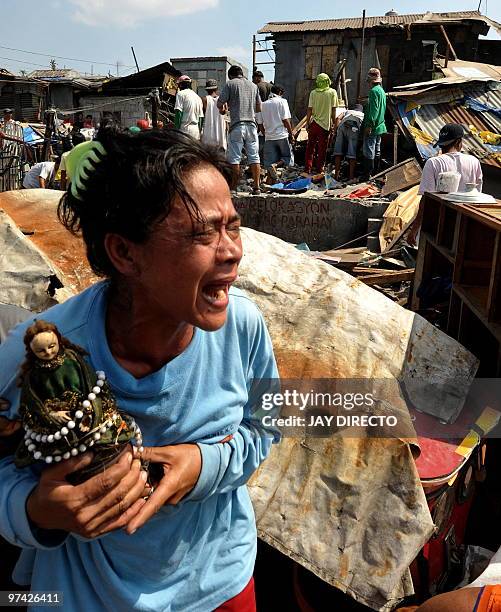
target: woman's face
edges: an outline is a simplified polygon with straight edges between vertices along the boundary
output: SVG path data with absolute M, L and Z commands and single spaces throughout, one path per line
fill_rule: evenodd
M 51 331 L 41 332 L 34 336 L 30 344 L 31 349 L 36 356 L 38 358 L 45 361 L 49 361 L 55 357 L 56 357 L 59 351 L 59 344 L 58 339 L 55 333 Z
M 211 165 L 200 165 L 187 174 L 184 180 L 185 187 L 206 218 L 206 223 L 192 225 L 192 221 L 182 202 L 176 199 L 169 215 L 155 230 L 146 243 L 131 245 L 137 271 L 134 281 L 139 285 L 136 294 L 153 316 L 160 317 L 173 324 L 188 323 L 208 331 L 219 329 L 225 322 L 228 303 L 228 290 L 237 277 L 237 269 L 242 256 L 239 218 L 234 208 L 227 183 L 221 174 Z

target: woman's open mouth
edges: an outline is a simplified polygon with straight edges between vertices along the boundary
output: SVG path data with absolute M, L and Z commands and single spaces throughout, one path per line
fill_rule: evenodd
M 204 300 L 214 309 L 223 309 L 227 307 L 229 300 L 228 293 L 230 285 L 228 284 L 210 284 L 203 287 L 201 293 Z

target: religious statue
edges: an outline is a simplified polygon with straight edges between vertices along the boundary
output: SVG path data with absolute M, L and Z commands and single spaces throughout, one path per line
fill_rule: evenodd
M 26 361 L 22 364 L 19 382 L 21 389 L 20 414 L 25 432 L 24 439 L 16 451 L 15 462 L 17 467 L 25 467 L 38 461 L 51 464 L 66 460 L 92 449 L 94 456 L 93 462 L 88 466 L 66 477 L 71 484 L 79 484 L 115 462 L 131 443 L 142 453 L 142 437 L 139 427 L 132 418 L 119 410 L 106 381 L 106 374 L 101 371 L 94 372 L 84 359 L 86 351 L 62 336 L 55 325 L 38 319 L 27 329 L 24 339 L 26 350 Z

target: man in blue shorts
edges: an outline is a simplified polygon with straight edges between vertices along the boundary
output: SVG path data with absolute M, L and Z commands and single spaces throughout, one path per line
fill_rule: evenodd
M 359 135 L 364 118 L 363 108 L 361 104 L 356 104 L 342 115 L 338 126 L 337 131 L 334 149 L 335 163 L 335 179 L 339 180 L 340 169 L 343 156 L 347 157 L 349 164 L 349 180 L 353 180 L 355 173 Z
M 228 104 L 230 115 L 230 128 L 228 140 L 227 160 L 233 167 L 233 183 L 232 188 L 236 189 L 240 175 L 240 164 L 242 157 L 242 151 L 245 150 L 250 167 L 254 184 L 253 195 L 260 195 L 260 169 L 259 146 L 256 118 L 256 113 L 261 111 L 261 102 L 258 87 L 243 76 L 242 67 L 233 64 L 228 71 L 229 81 L 222 88 L 217 104 L 220 112 L 224 112 L 224 105 Z

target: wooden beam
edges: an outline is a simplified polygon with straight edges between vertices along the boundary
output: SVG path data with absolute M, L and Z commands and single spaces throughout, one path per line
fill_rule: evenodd
M 416 271 L 413 267 L 402 271 L 383 271 L 379 274 L 371 274 L 364 276 L 359 276 L 358 279 L 369 285 L 386 285 L 404 281 L 412 280 Z
M 449 38 L 443 25 L 439 25 L 442 35 L 443 35 L 449 50 L 452 55 L 453 60 L 457 60 L 457 55 L 453 47 Z

